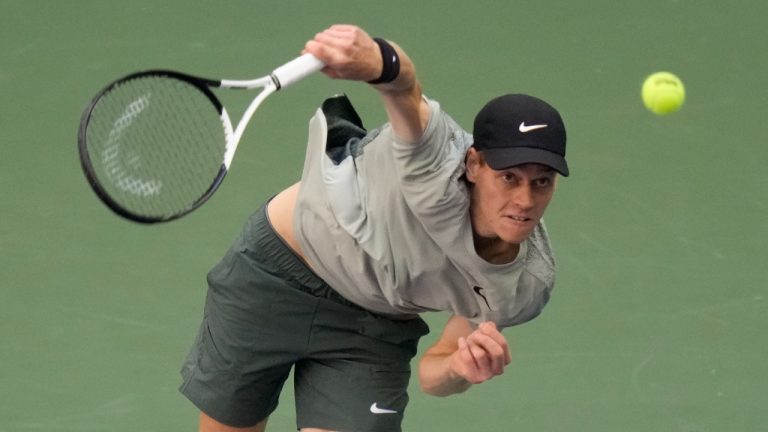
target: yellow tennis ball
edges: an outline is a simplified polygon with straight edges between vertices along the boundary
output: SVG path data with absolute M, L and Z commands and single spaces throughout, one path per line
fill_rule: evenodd
M 643 83 L 641 93 L 643 102 L 647 109 L 658 115 L 665 115 L 677 111 L 683 105 L 685 98 L 685 90 L 682 82 L 677 76 L 669 72 L 657 72 L 648 76 Z

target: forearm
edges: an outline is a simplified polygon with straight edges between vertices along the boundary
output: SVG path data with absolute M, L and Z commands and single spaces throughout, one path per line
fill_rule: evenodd
M 413 63 L 406 53 L 395 43 L 389 43 L 397 51 L 400 71 L 396 79 L 388 83 L 372 85 L 378 92 L 385 106 L 389 120 L 396 135 L 402 140 L 408 142 L 417 142 L 421 137 L 429 119 L 429 106 L 423 98 L 421 85 L 417 77 L 416 71 Z
M 443 397 L 464 392 L 470 388 L 472 384 L 451 370 L 449 354 L 425 354 L 422 358 L 419 364 L 419 379 L 421 390 L 430 395 Z

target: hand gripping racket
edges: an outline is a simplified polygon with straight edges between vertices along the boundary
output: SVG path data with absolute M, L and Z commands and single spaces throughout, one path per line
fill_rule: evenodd
M 117 214 L 131 220 L 147 224 L 173 220 L 186 215 L 206 202 L 219 187 L 231 164 L 238 144 L 248 123 L 258 107 L 269 95 L 300 80 L 322 68 L 324 64 L 311 54 L 306 54 L 276 69 L 269 75 L 253 80 L 210 80 L 168 70 L 152 70 L 134 73 L 110 83 L 95 96 L 83 113 L 78 134 L 78 145 L 81 164 L 89 183 L 99 198 Z M 246 109 L 240 121 L 234 129 L 226 110 L 211 90 L 215 88 L 242 89 L 262 89 Z

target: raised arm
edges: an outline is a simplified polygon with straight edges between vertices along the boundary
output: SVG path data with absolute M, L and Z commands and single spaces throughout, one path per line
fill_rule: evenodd
M 304 51 L 313 54 L 327 65 L 322 71 L 331 78 L 368 82 L 376 80 L 381 76 L 384 63 L 381 49 L 374 39 L 359 27 L 348 25 L 335 25 L 318 34 L 305 45 Z M 396 43 L 388 42 L 397 53 L 400 71 L 396 78 L 390 82 L 372 85 L 379 93 L 384 103 L 390 123 L 397 137 L 406 142 L 416 143 L 421 137 L 426 127 L 430 113 L 429 105 L 425 102 L 413 63 L 404 51 Z
M 438 341 L 426 351 L 419 364 L 419 379 L 422 390 L 426 393 L 437 396 L 445 396 L 466 391 L 471 386 L 488 380 L 503 373 L 505 368 L 511 362 L 511 355 L 506 340 L 493 323 L 485 322 L 474 328 L 466 318 L 453 316 L 446 325 Z

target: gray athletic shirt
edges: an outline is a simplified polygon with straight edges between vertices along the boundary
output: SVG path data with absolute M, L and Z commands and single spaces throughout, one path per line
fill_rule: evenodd
M 319 276 L 347 299 L 373 312 L 404 319 L 426 311 L 448 311 L 476 323 L 492 321 L 502 328 L 522 323 L 537 316 L 548 301 L 554 282 L 554 261 L 545 227 L 542 222 L 521 246 L 517 258 L 511 263 L 499 265 L 486 262 L 475 251 L 469 211 L 469 193 L 463 178 L 465 154 L 473 139 L 431 99 L 431 116 L 421 141 L 415 144 L 398 141 L 388 124 L 366 136 L 353 152 L 336 165 L 326 153 L 327 121 L 321 108 L 310 120 L 308 146 L 294 219 L 295 234 L 306 256 Z

